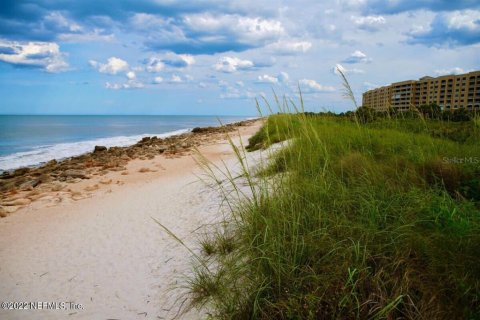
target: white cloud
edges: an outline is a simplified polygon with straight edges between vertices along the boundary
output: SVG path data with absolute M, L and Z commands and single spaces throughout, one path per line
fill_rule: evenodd
M 110 57 L 105 64 L 100 63 L 94 60 L 89 61 L 90 65 L 96 69 L 100 72 L 114 75 L 120 72 L 127 71 L 128 71 L 129 67 L 128 63 L 125 61 L 119 58 L 115 57 Z
M 379 16 L 371 15 L 370 16 L 366 16 L 358 17 L 352 16 L 351 19 L 358 27 L 358 28 L 369 31 L 376 31 L 380 30 L 382 26 L 386 25 L 386 20 L 383 16 Z
M 162 71 L 165 67 L 164 63 L 162 62 L 160 58 L 156 57 L 150 57 L 145 61 L 146 67 L 146 71 L 151 73 L 158 72 Z
M 372 61 L 370 58 L 368 58 L 366 54 L 359 50 L 355 50 L 349 57 L 342 61 L 345 63 L 353 64 L 358 63 L 368 63 Z
M 3 50 L 0 54 L 0 60 L 11 64 L 41 68 L 48 72 L 57 72 L 66 70 L 70 67 L 65 60 L 65 54 L 61 53 L 58 44 L 50 42 L 21 42 L 0 40 L 0 46 Z
M 324 86 L 320 84 L 314 80 L 307 79 L 303 79 L 299 81 L 300 89 L 301 87 L 302 92 L 308 93 L 321 92 L 330 92 L 335 91 L 335 88 L 330 86 Z
M 249 17 L 229 14 L 219 15 L 213 15 L 209 13 L 202 13 L 200 14 L 187 15 L 184 20 L 185 25 L 195 32 L 209 34 L 222 37 L 226 39 L 230 36 L 236 38 L 237 41 L 247 44 L 252 43 L 258 44 L 284 35 L 285 31 L 280 21 L 269 19 L 265 19 L 258 17 Z M 206 37 L 200 40 L 210 41 L 214 42 L 217 39 Z
M 181 77 L 179 75 L 173 74 L 171 77 L 170 82 L 173 83 L 182 83 L 183 81 Z
M 164 79 L 162 77 L 158 76 L 154 78 L 153 82 L 156 84 L 162 83 Z
M 137 80 L 133 79 L 134 80 L 128 80 L 127 82 L 119 84 L 120 83 L 114 83 L 106 82 L 105 84 L 105 88 L 114 90 L 127 89 L 137 89 L 144 88 L 144 84 L 141 82 Z
M 256 81 L 258 83 L 262 83 L 281 84 L 287 84 L 289 80 L 289 77 L 288 73 L 284 72 L 282 72 L 276 76 L 272 76 L 267 74 L 259 75 Z
M 300 53 L 304 53 L 311 49 L 312 45 L 312 43 L 307 41 L 278 41 L 267 46 L 267 50 L 268 49 L 278 54 L 287 55 L 292 55 Z
M 451 47 L 478 44 L 480 41 L 480 24 L 479 22 L 480 10 L 465 10 L 461 11 L 457 11 L 441 13 L 437 14 L 428 26 L 415 27 L 406 34 L 410 37 L 406 40 L 408 44 L 421 44 L 438 47 L 443 46 L 447 46 Z
M 215 70 L 228 73 L 232 73 L 237 71 L 240 70 L 246 70 L 251 68 L 254 67 L 254 63 L 252 61 L 248 60 L 242 60 L 236 57 L 232 57 L 227 56 L 220 58 L 220 60 L 213 66 Z
M 332 72 L 337 75 L 341 74 L 340 73 L 338 70 L 340 69 L 344 74 L 362 74 L 366 72 L 362 69 L 354 68 L 349 69 L 339 64 L 336 65 L 336 66 L 332 68 Z
M 59 41 L 66 42 L 91 42 L 95 41 L 106 42 L 111 42 L 115 40 L 115 38 L 114 34 L 103 34 L 101 29 L 95 29 L 91 32 L 85 33 L 78 33 L 60 34 L 57 36 Z
M 44 18 L 44 19 L 43 23 L 47 25 L 52 25 L 58 30 L 65 32 L 77 33 L 83 31 L 82 27 L 76 23 L 71 21 L 66 18 L 60 13 L 55 11 L 56 12 L 51 12 L 47 15 Z
M 467 71 L 459 67 L 453 67 L 455 68 L 445 69 L 439 69 L 434 71 L 436 75 L 440 75 L 438 76 L 445 75 L 450 75 L 461 74 L 469 72 L 467 69 Z
M 158 55 L 152 56 L 144 60 L 144 65 L 146 65 L 145 70 L 151 73 L 159 72 L 163 71 L 167 67 L 174 68 L 178 68 L 180 69 L 189 67 L 195 63 L 195 59 L 192 55 L 186 54 L 176 54 L 172 52 L 168 52 Z
M 277 84 L 279 82 L 278 78 L 265 74 L 263 75 L 258 76 L 257 81 L 259 83 L 266 83 Z
M 195 63 L 195 59 L 192 55 L 186 54 L 176 54 L 172 52 L 167 52 L 165 56 L 161 58 L 162 63 L 171 67 L 178 68 L 184 68 L 194 64 Z
M 447 22 L 447 26 L 452 29 L 467 29 L 478 32 L 480 28 L 479 21 L 479 17 L 480 11 L 476 10 L 465 10 L 463 11 L 456 11 L 451 13 L 447 15 L 445 19 Z
M 130 71 L 126 73 L 126 77 L 130 80 L 132 80 L 136 78 L 136 76 L 135 72 L 131 71 Z

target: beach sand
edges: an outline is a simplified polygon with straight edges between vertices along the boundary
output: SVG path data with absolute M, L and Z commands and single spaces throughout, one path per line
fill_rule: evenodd
M 201 227 L 215 222 L 219 216 L 219 195 L 200 181 L 199 177 L 203 174 L 192 155 L 170 158 L 159 155 L 150 160 L 133 160 L 128 163 L 125 171 L 113 172 L 71 184 L 69 197 L 62 197 L 62 190 L 55 195 L 48 195 L 0 220 L 0 300 L 11 302 L 72 302 L 78 307 L 66 303 L 66 310 L 0 310 L 0 319 L 171 319 L 175 317 L 185 298 L 185 289 L 174 287 L 182 287 L 191 269 L 191 261 L 189 252 L 165 232 L 152 218 L 161 222 L 192 248 L 196 247 Z M 232 150 L 225 139 L 208 145 L 201 145 L 198 150 L 208 159 L 218 164 L 223 160 L 229 167 L 236 163 Z M 248 138 L 260 128 L 260 120 L 248 126 L 239 127 L 239 134 L 232 133 L 237 144 L 241 139 L 246 144 Z M 204 318 L 196 309 L 180 315 L 178 319 L 197 319 Z M 80 195 L 76 200 L 71 197 L 71 193 Z

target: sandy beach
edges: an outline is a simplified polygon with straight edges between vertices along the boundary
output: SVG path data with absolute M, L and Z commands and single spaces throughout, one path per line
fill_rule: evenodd
M 181 287 L 191 267 L 189 252 L 163 231 L 152 218 L 156 219 L 169 228 L 188 245 L 195 246 L 201 228 L 218 219 L 219 195 L 200 181 L 199 177 L 203 174 L 195 160 L 195 153 L 191 151 L 174 157 L 161 154 L 149 159 L 134 159 L 125 164 L 125 170 L 108 172 L 71 183 L 67 190 L 50 191 L 0 220 L 0 297 L 3 302 L 67 302 L 65 310 L 0 310 L 0 319 L 173 319 L 186 298 Z M 225 138 L 210 143 L 204 142 L 197 148 L 206 158 L 215 163 L 223 161 L 230 167 L 235 163 L 234 155 Z M 238 127 L 238 133 L 231 133 L 236 143 L 247 143 L 247 139 L 261 127 L 261 119 L 246 126 Z M 195 310 L 179 315 L 179 319 L 198 319 L 204 317 Z

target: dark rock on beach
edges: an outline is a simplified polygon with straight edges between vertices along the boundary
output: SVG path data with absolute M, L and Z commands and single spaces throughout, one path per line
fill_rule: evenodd
M 94 149 L 94 153 L 105 151 L 107 150 L 107 147 L 103 146 L 95 146 Z

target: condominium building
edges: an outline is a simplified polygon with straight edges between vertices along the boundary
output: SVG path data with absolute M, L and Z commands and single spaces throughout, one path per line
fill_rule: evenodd
M 461 108 L 465 108 L 469 110 L 480 110 L 480 71 L 475 71 L 464 74 L 440 76 L 435 78 L 427 76 L 423 77 L 416 81 L 411 80 L 393 83 L 391 85 L 382 87 L 365 92 L 363 95 L 362 105 L 366 107 L 370 107 L 378 111 L 384 111 L 391 108 L 401 111 L 407 111 L 414 107 L 434 103 L 440 106 L 444 110 L 453 110 Z

